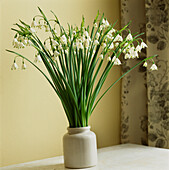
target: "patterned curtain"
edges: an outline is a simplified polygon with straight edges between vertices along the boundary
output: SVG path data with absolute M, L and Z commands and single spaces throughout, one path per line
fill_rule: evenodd
M 158 55 L 155 60 L 158 67 L 158 71 L 149 71 L 144 67 L 140 66 L 123 78 L 122 83 L 122 102 L 121 125 L 121 143 L 133 143 L 146 145 L 164 148 L 169 148 L 169 0 L 121 0 L 121 8 L 122 26 L 126 25 L 129 21 L 133 21 L 130 25 L 130 29 L 134 32 L 144 32 L 146 33 L 142 36 L 143 40 L 147 42 L 148 46 L 147 50 L 142 50 L 140 57 L 140 59 L 156 54 Z M 124 73 L 135 64 L 133 60 L 124 60 L 124 65 L 122 69 Z

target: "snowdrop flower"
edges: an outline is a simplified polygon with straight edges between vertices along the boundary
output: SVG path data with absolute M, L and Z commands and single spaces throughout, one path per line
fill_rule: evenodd
M 97 40 L 100 36 L 100 33 L 98 31 L 96 34 L 96 38 Z
M 143 66 L 146 67 L 147 67 L 148 63 L 147 65 L 147 62 L 144 62 Z
M 67 44 L 67 39 L 65 35 L 61 35 L 63 36 L 60 38 L 62 44 Z
M 54 46 L 58 46 L 59 44 L 56 40 L 52 40 L 52 45 Z
M 25 39 L 23 42 L 24 45 L 28 45 L 28 40 Z
M 114 60 L 114 65 L 121 65 L 121 62 L 117 57 L 115 61 Z
M 150 70 L 154 71 L 152 70 L 158 70 L 158 67 L 154 64 L 150 67 Z
M 108 57 L 107 60 L 110 61 L 111 61 L 111 57 Z
M 19 48 L 19 43 L 17 39 L 15 38 L 13 42 L 14 48 Z
M 61 43 L 58 47 L 59 50 L 62 50 L 62 46 Z
M 123 41 L 122 35 L 121 37 L 119 34 L 115 37 L 114 41 Z
M 106 46 L 106 43 L 102 43 L 101 46 L 103 50 Z
M 132 59 L 136 58 L 140 58 L 138 56 L 138 52 L 134 50 L 130 53 Z
M 109 32 L 110 34 L 111 32 L 111 34 L 116 32 L 116 30 L 112 28 Z
M 105 24 L 105 27 L 109 27 L 109 23 L 106 19 L 104 26 Z
M 66 49 L 65 52 L 68 56 L 68 49 Z
M 100 25 L 99 31 L 100 29 L 100 31 L 104 28 L 103 25 Z
M 36 21 L 32 21 L 31 27 L 37 27 L 37 25 Z
M 14 38 L 13 43 L 14 46 L 16 42 L 18 42 L 17 38 Z
M 27 67 L 25 63 L 23 61 L 22 66 L 22 70 L 25 70 Z
M 84 43 L 85 47 L 88 48 L 89 46 L 89 40 L 87 38 Z
M 137 45 L 136 50 L 137 52 L 141 52 L 142 47 L 139 45 Z
M 42 62 L 41 56 L 39 55 L 35 55 L 35 60 L 34 61 L 35 63 L 40 62 Z
M 20 41 L 19 46 L 20 48 L 24 48 L 26 46 L 21 42 Z
M 94 23 L 94 27 L 97 28 L 98 27 L 97 23 Z
M 104 25 L 106 21 L 105 20 L 103 17 L 102 24 Z
M 114 61 L 114 65 L 121 65 L 121 62 L 115 55 L 112 60 L 113 63 Z
M 119 45 L 119 43 L 115 43 L 115 47 L 118 47 Z
M 113 42 L 112 42 L 109 48 L 109 49 L 113 49 L 114 47 L 114 46 Z
M 147 48 L 148 47 L 143 41 L 140 46 L 142 47 L 140 48 Z
M 54 51 L 54 56 L 56 57 L 60 55 L 61 54 L 57 51 Z
M 11 70 L 17 70 L 19 68 L 15 61 L 14 60 L 13 66 L 12 64 Z
M 131 34 L 132 33 L 129 33 L 126 38 L 126 40 L 131 41 L 129 40 L 133 40 L 133 38 Z
M 31 33 L 35 33 L 36 32 L 34 28 L 31 27 L 30 30 Z
M 103 59 L 103 54 L 102 54 L 98 57 L 101 59 Z
M 32 43 L 29 39 L 27 42 L 27 45 L 31 45 Z
M 98 40 L 95 40 L 94 43 L 94 45 L 98 45 L 99 44 Z
M 128 54 L 125 54 L 124 59 L 130 59 L 131 58 L 130 54 L 126 53 Z
M 77 43 L 77 48 L 79 49 L 83 49 L 83 47 L 82 43 Z
M 89 33 L 86 31 L 85 30 L 84 35 L 85 37 L 89 37 Z

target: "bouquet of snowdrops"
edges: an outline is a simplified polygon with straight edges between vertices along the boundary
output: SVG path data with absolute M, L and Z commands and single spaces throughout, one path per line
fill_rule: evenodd
M 157 70 L 157 66 L 155 64 L 153 59 L 156 55 L 146 58 L 138 63 L 132 68 L 125 73 L 116 81 L 98 98 L 97 97 L 111 69 L 115 65 L 120 65 L 122 64 L 119 58 L 121 55 L 125 59 L 132 59 L 139 58 L 139 53 L 142 49 L 148 47 L 139 36 L 143 34 L 131 34 L 130 30 L 127 28 L 129 24 L 120 30 L 114 29 L 115 23 L 112 26 L 103 15 L 99 17 L 99 12 L 94 20 L 92 28 L 90 30 L 89 26 L 85 27 L 85 20 L 83 16 L 80 28 L 76 26 L 68 25 L 67 29 L 63 28 L 63 27 L 55 14 L 51 11 L 54 15 L 54 19 L 48 19 L 40 8 L 38 8 L 41 15 L 34 16 L 31 26 L 20 20 L 20 24 L 16 23 L 17 29 L 12 28 L 12 30 L 16 32 L 13 42 L 13 47 L 20 49 L 30 46 L 35 48 L 36 52 L 34 62 L 33 62 L 24 56 L 16 52 L 10 50 L 6 50 L 16 55 L 11 69 L 14 70 L 18 69 L 17 61 L 20 56 L 22 59 L 22 69 L 26 69 L 25 61 L 30 63 L 39 71 L 43 74 L 60 99 L 69 122 L 69 127 L 83 127 L 88 126 L 88 120 L 101 98 L 107 93 L 110 88 L 129 72 L 143 62 L 143 66 L 147 67 L 147 63 L 148 59 L 152 63 L 151 70 Z M 38 29 L 44 29 L 45 31 L 50 33 L 44 41 L 41 40 L 37 33 Z M 45 66 L 49 74 L 47 75 L 38 67 L 37 62 L 42 62 Z M 122 34 L 123 30 L 128 31 L 128 35 L 123 38 Z M 107 60 L 106 66 L 102 61 Z M 57 26 L 59 30 L 57 33 Z

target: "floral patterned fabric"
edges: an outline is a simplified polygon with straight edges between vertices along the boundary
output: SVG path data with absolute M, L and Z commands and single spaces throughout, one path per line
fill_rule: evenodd
M 168 43 L 169 33 L 168 29 L 169 25 L 169 0 L 142 0 L 138 1 L 132 0 L 121 0 L 121 6 L 122 26 L 126 25 L 131 19 L 132 21 L 130 28 L 133 32 L 146 32 L 142 38 L 147 41 L 148 46 L 147 50 L 141 51 L 140 60 L 147 56 L 158 54 L 159 56 L 155 59 L 159 69 L 158 71 L 147 71 L 144 67 L 140 66 L 123 78 L 122 83 L 122 102 L 121 125 L 121 143 L 133 143 L 165 148 L 169 148 L 169 77 L 168 79 L 169 73 L 169 41 Z M 125 65 L 123 66 L 122 71 L 125 72 L 135 64 L 132 60 L 124 60 Z

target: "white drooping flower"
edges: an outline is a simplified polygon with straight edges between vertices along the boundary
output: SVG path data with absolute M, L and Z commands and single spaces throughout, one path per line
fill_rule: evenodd
M 121 61 L 115 56 L 112 58 L 112 62 L 114 62 L 114 65 L 121 65 Z
M 114 65 L 121 65 L 121 62 L 117 57 L 115 61 L 114 60 Z
M 85 37 L 89 37 L 89 33 L 86 31 L 85 30 L 84 35 Z
M 65 35 L 62 35 L 60 39 L 62 44 L 67 44 L 67 39 Z
M 105 27 L 103 25 L 100 25 L 99 29 L 100 31 Z
M 109 48 L 109 49 L 113 49 L 114 47 L 114 46 L 113 42 L 112 42 Z
M 112 60 L 110 56 L 106 59 L 109 61 L 111 61 Z
M 99 44 L 98 40 L 95 40 L 94 43 L 94 45 L 98 45 Z
M 35 33 L 36 32 L 34 28 L 31 27 L 30 30 L 31 33 Z
M 114 41 L 121 41 L 122 43 L 123 39 L 122 36 L 118 34 L 115 38 Z
M 106 43 L 102 43 L 101 46 L 103 50 L 106 46 Z
M 103 54 L 102 54 L 98 57 L 101 59 L 103 59 Z
M 104 25 L 106 21 L 103 17 L 102 24 Z
M 20 48 L 24 48 L 26 46 L 21 42 L 19 42 L 19 46 Z
M 132 33 L 129 33 L 126 38 L 126 40 L 131 41 L 129 40 L 133 40 L 133 38 L 131 34 Z
M 32 43 L 29 39 L 27 42 L 28 45 L 31 45 Z
M 132 59 L 139 58 L 138 53 L 137 51 L 133 50 L 130 54 Z
M 88 39 L 87 38 L 84 42 L 85 47 L 88 49 L 89 45 L 89 43 L 90 43 Z
M 146 67 L 148 66 L 147 62 L 144 62 L 143 66 Z
M 37 27 L 38 26 L 36 22 L 37 21 L 32 21 L 31 26 L 32 27 Z
M 52 40 L 52 45 L 54 46 L 58 46 L 59 44 L 56 40 Z
M 96 34 L 96 38 L 97 40 L 100 36 L 100 33 L 98 31 Z
M 61 43 L 58 47 L 59 50 L 62 50 L 62 46 Z
M 25 63 L 23 61 L 22 66 L 22 70 L 25 70 L 27 67 Z
M 154 71 L 152 70 L 158 70 L 158 66 L 157 68 L 156 64 L 153 64 L 150 68 L 150 70 Z
M 14 62 L 12 65 L 11 70 L 17 70 L 19 68 L 15 61 Z
M 14 38 L 13 42 L 14 48 L 19 48 L 20 46 L 19 47 L 19 43 L 17 39 L 18 38 Z
M 97 23 L 94 23 L 94 27 L 97 28 L 98 27 Z
M 83 49 L 83 44 L 80 42 L 77 43 L 77 48 L 79 49 Z
M 137 45 L 136 50 L 137 52 L 141 52 L 142 48 L 140 45 Z
M 109 27 L 109 25 L 110 25 L 108 21 L 106 20 L 104 25 L 106 26 L 104 27 Z
M 107 40 L 112 40 L 113 39 L 112 35 L 108 33 L 106 36 Z
M 131 57 L 129 53 L 126 53 L 124 57 L 124 59 L 130 59 Z
M 109 32 L 110 34 L 111 32 L 111 34 L 116 32 L 116 31 L 113 27 Z
M 68 49 L 65 50 L 66 55 L 68 55 Z
M 148 46 L 143 42 L 141 42 L 141 46 L 140 44 L 141 48 L 147 48 Z
M 57 51 L 54 51 L 54 56 L 56 57 L 60 55 L 61 54 Z
M 118 41 L 116 44 L 115 42 L 115 47 L 118 47 L 119 45 Z
M 35 60 L 34 61 L 35 63 L 40 62 L 42 62 L 42 59 L 40 55 L 35 55 Z
M 24 39 L 26 40 L 23 40 L 23 44 L 26 45 L 28 45 L 28 40 Z

